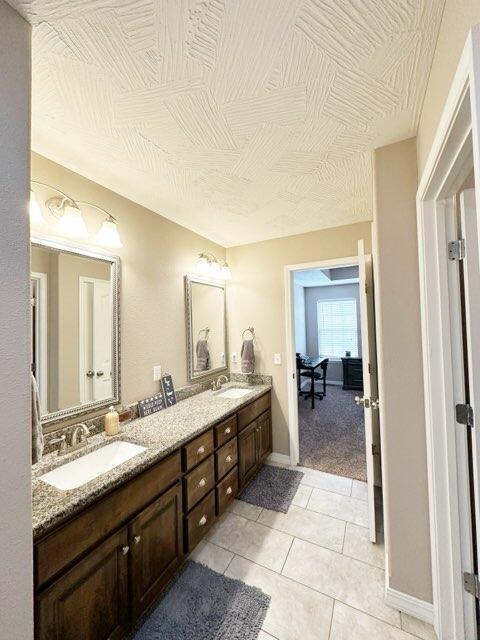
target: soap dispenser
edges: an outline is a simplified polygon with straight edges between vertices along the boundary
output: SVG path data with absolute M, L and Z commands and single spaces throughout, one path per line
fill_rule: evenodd
M 114 406 L 111 406 L 108 413 L 105 416 L 105 435 L 110 436 L 117 435 L 119 432 L 119 413 L 115 410 Z

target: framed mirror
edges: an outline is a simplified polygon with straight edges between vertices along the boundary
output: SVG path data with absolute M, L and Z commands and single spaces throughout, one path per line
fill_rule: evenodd
M 120 261 L 118 257 L 96 253 L 85 249 L 42 239 L 33 239 L 31 245 L 31 316 L 32 338 L 31 358 L 32 370 L 39 388 L 43 424 L 47 425 L 64 418 L 74 417 L 120 402 L 119 292 L 120 278 Z
M 185 276 L 186 314 L 187 338 L 187 365 L 189 381 L 193 382 L 210 375 L 227 371 L 226 317 L 225 306 L 225 283 L 213 281 L 194 276 Z

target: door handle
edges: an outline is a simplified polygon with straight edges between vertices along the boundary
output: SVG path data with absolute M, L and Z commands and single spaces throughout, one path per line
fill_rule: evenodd
M 379 399 L 375 400 L 371 399 L 370 404 L 372 409 L 377 410 L 379 409 L 380 402 Z
M 100 370 L 99 371 L 98 370 L 96 374 L 98 378 L 99 377 L 100 377 L 104 375 L 104 372 Z
M 90 378 L 92 378 L 94 376 L 95 372 L 92 370 L 90 370 L 86 372 L 86 376 Z
M 355 399 L 355 403 L 360 406 L 361 405 L 362 405 L 366 408 L 370 408 L 370 402 L 371 402 L 369 398 L 365 397 L 356 396 Z

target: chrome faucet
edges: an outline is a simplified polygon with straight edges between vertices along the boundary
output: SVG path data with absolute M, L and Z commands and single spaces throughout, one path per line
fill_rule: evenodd
M 81 423 L 74 430 L 72 435 L 70 451 L 73 451 L 82 447 L 86 446 L 89 433 L 90 433 L 88 428 L 85 424 Z
M 217 381 L 213 383 L 215 389 L 219 390 L 222 388 L 223 382 L 228 383 L 229 381 L 228 377 L 225 375 L 221 375 L 217 380 Z
M 63 435 L 58 438 L 54 439 L 50 441 L 50 444 L 59 444 L 58 453 L 59 456 L 64 455 L 67 453 L 67 448 L 66 437 L 67 436 Z

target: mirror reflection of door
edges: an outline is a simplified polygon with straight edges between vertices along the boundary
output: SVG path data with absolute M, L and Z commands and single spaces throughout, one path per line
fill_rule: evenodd
M 41 410 L 43 414 L 47 409 L 47 387 L 48 383 L 47 376 L 47 338 L 48 334 L 47 319 L 47 273 L 31 272 L 31 334 L 32 338 L 31 345 L 31 370 L 36 380 L 39 391 Z
M 111 285 L 109 280 L 86 277 L 80 277 L 79 288 L 80 301 L 79 305 L 80 315 L 79 319 L 80 347 L 80 356 L 79 360 L 80 368 L 79 376 L 80 384 L 80 403 L 84 404 L 112 397 L 112 313 Z

